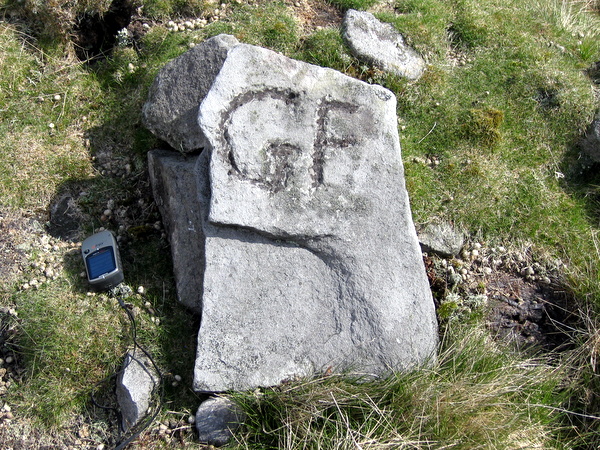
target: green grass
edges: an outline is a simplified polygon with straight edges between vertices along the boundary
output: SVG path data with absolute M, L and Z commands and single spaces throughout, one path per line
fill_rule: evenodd
M 129 208 L 127 242 L 122 251 L 129 286 L 145 286 L 146 295 L 133 294 L 126 299 L 139 314 L 139 336 L 166 372 L 168 411 L 193 411 L 199 400 L 190 391 L 197 322 L 176 303 L 167 248 L 152 225 L 157 218 L 146 180 L 146 152 L 159 143 L 141 124 L 141 109 L 150 84 L 163 64 L 210 36 L 226 31 L 246 43 L 261 45 L 311 63 L 331 67 L 368 82 L 382 84 L 395 92 L 407 186 L 416 223 L 445 218 L 481 240 L 516 247 L 527 244 L 538 257 L 560 258 L 569 265 L 564 281 L 579 301 L 584 324 L 574 334 L 577 349 L 551 360 L 515 354 L 487 336 L 477 317 L 447 321 L 439 359 L 429 367 L 370 383 L 336 375 L 233 396 L 248 412 L 249 422 L 237 445 L 241 448 L 462 448 L 591 447 L 598 445 L 600 405 L 598 318 L 600 307 L 600 174 L 578 172 L 576 144 L 599 106 L 584 70 L 600 58 L 600 16 L 583 9 L 584 3 L 563 1 L 396 0 L 391 8 L 378 1 L 329 1 L 339 8 L 373 9 L 379 18 L 396 26 L 429 63 L 423 78 L 410 83 L 362 63 L 349 54 L 337 27 L 302 31 L 291 7 L 282 2 L 228 3 L 230 15 L 199 30 L 174 34 L 158 23 L 138 44 L 116 48 L 109 58 L 89 66 L 74 60 L 62 28 L 52 29 L 57 10 L 43 23 L 32 23 L 33 6 L 47 3 L 27 0 L 23 22 L 0 23 L 0 209 L 41 215 L 58 194 L 72 191 L 83 211 L 82 228 L 89 233 L 101 226 L 116 229 L 117 222 L 99 220 L 109 200 Z M 17 306 L 20 331 L 16 345 L 25 363 L 26 377 L 9 393 L 8 402 L 43 427 L 65 428 L 74 415 L 90 413 L 89 395 L 94 385 L 115 370 L 130 342 L 126 318 L 113 298 L 87 295 L 77 254 L 64 256 L 65 272 L 35 290 L 7 287 L 1 302 Z M 163 21 L 185 14 L 201 15 L 217 5 L 199 1 L 141 0 L 146 15 Z M 104 161 L 131 168 L 128 176 L 107 173 Z M 102 8 L 102 2 L 73 2 L 73 8 Z M 174 374 L 183 376 L 182 386 L 171 386 Z M 12 8 L 16 2 L 2 1 L 0 11 Z M 422 163 L 428 156 L 440 161 L 435 166 Z
M 251 448 L 293 449 L 298 448 L 465 448 L 555 448 L 568 447 L 568 442 L 558 443 L 551 431 L 562 413 L 557 409 L 566 393 L 557 384 L 557 369 L 542 359 L 528 359 L 516 357 L 490 339 L 482 329 L 473 329 L 458 335 L 447 336 L 446 346 L 432 366 L 407 373 L 400 373 L 380 381 L 364 384 L 363 380 L 340 375 L 295 382 L 275 388 L 247 393 L 237 393 L 232 396 L 244 409 L 248 417 L 243 443 Z

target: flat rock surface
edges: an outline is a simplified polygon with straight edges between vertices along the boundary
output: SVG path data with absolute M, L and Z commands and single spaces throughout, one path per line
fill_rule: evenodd
M 193 387 L 199 391 L 219 391 L 277 384 L 288 378 L 328 370 L 355 370 L 376 375 L 422 363 L 434 353 L 437 340 L 437 322 L 405 191 L 395 111 L 395 98 L 388 90 L 349 78 L 338 72 L 295 61 L 265 49 L 242 44 L 231 49 L 220 72 L 200 108 L 199 122 L 212 150 L 206 159 L 198 158 L 198 187 L 206 216 L 204 230 L 206 237 L 203 307 Z
M 346 13 L 343 24 L 343 37 L 354 55 L 358 58 L 369 63 L 373 64 L 381 69 L 411 80 L 416 80 L 421 77 L 425 69 L 425 63 L 422 57 L 413 49 L 407 45 L 403 37 L 393 25 L 381 22 L 370 13 L 363 11 L 350 10 Z

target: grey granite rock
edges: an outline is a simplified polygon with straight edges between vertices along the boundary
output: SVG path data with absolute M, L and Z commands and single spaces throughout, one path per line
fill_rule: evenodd
M 429 223 L 418 232 L 418 237 L 423 251 L 437 254 L 447 258 L 457 256 L 464 245 L 465 237 L 463 233 L 456 229 L 448 222 Z
M 212 397 L 202 403 L 199 407 L 196 413 L 196 428 L 198 432 L 199 441 L 206 444 L 219 447 L 227 444 L 233 435 L 240 427 L 243 423 L 245 419 L 245 415 L 238 405 L 226 398 L 222 397 Z
M 203 287 L 203 278 L 205 261 L 204 256 L 204 244 L 205 240 L 202 224 L 201 206 L 197 196 L 197 180 L 195 170 L 198 155 L 187 156 L 173 151 L 155 150 L 148 153 L 148 161 L 150 177 L 154 197 L 162 217 L 164 226 L 170 241 L 171 252 L 178 299 L 184 305 L 197 314 L 201 314 Z
M 128 352 L 125 358 L 122 370 L 117 380 L 116 394 L 118 403 L 122 414 L 122 427 L 126 431 L 137 424 L 147 413 L 151 400 L 153 391 L 159 385 L 159 377 L 154 368 L 146 356 L 139 350 L 135 352 Z
M 144 125 L 158 137 L 168 143 L 176 150 L 187 153 L 200 151 L 206 144 L 205 138 L 200 131 L 197 124 L 197 111 L 200 103 L 210 88 L 226 57 L 228 50 L 238 43 L 235 37 L 227 35 L 219 35 L 205 41 L 166 64 L 160 71 L 150 89 L 148 100 L 142 109 Z
M 379 375 L 421 364 L 434 354 L 438 337 L 435 313 L 405 190 L 393 94 L 385 89 L 358 81 L 333 70 L 308 65 L 261 48 L 242 44 L 233 47 L 199 110 L 199 125 L 210 143 L 210 154 L 197 160 L 199 196 L 204 206 L 205 260 L 202 315 L 193 385 L 197 391 L 219 391 L 275 384 L 292 377 L 317 373 L 330 367 Z
M 406 44 L 403 37 L 393 25 L 381 22 L 370 13 L 363 11 L 350 10 L 346 13 L 343 24 L 343 36 L 352 53 L 359 59 L 365 61 L 393 74 L 413 80 L 420 78 L 425 69 L 425 63 L 423 59 L 416 51 Z

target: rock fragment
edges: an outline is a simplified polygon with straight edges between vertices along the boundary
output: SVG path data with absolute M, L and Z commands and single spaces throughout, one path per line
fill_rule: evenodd
M 245 419 L 245 415 L 237 404 L 225 397 L 212 397 L 202 403 L 197 410 L 194 422 L 198 433 L 200 442 L 219 447 L 227 444 L 233 435 L 240 427 L 243 423 Z
M 449 222 L 445 222 L 431 223 L 420 229 L 418 232 L 419 241 L 423 251 L 433 253 L 446 258 L 454 257 L 458 255 L 463 247 L 465 242 L 465 238 L 464 234 L 455 229 Z
M 239 43 L 235 37 L 228 35 L 219 35 L 205 41 L 201 44 L 171 61 L 161 69 L 150 89 L 149 97 L 142 110 L 144 125 L 157 136 L 168 143 L 173 149 L 186 153 L 198 152 L 206 146 L 205 136 L 200 132 L 197 122 L 197 111 L 200 103 L 210 88 L 226 57 L 228 50 Z
M 128 352 L 125 357 L 122 371 L 118 377 L 116 390 L 118 403 L 122 414 L 122 428 L 126 431 L 135 426 L 147 413 L 151 401 L 152 395 L 159 383 L 159 377 L 149 359 L 139 351 Z
M 406 44 L 404 38 L 393 25 L 381 22 L 370 13 L 363 11 L 350 10 L 346 13 L 343 24 L 343 36 L 349 48 L 356 57 L 383 70 L 411 80 L 418 80 L 425 71 L 425 61 L 416 51 Z

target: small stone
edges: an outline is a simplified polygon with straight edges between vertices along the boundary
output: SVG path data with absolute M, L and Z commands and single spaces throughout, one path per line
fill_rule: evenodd
M 182 377 L 179 375 L 175 375 L 174 377 L 175 381 L 180 382 L 182 381 Z
M 239 406 L 229 399 L 222 397 L 213 397 L 203 402 L 197 410 L 195 423 L 200 442 L 210 445 L 219 446 L 225 445 L 245 420 L 245 415 Z
M 137 289 L 137 293 L 141 295 L 145 294 L 146 291 L 145 290 L 144 286 L 139 286 Z
M 189 417 L 188 415 L 187 422 L 190 424 L 194 424 L 196 420 L 194 415 L 190 415 Z
M 475 249 L 471 251 L 471 255 L 474 259 L 478 257 L 479 255 L 479 251 L 476 249 Z
M 460 284 L 463 280 L 462 276 L 456 273 L 450 273 L 448 277 L 448 281 L 451 286 L 454 286 Z
M 473 248 L 477 250 L 481 249 L 481 247 L 482 247 L 480 243 L 477 242 L 473 244 Z
M 53 99 L 56 101 L 60 101 L 61 99 L 61 95 L 59 94 L 57 94 L 53 96 Z
M 54 129 L 55 128 L 55 124 L 53 123 L 49 123 L 48 126 L 50 129 Z
M 490 275 L 492 273 L 492 269 L 490 267 L 487 267 L 483 268 L 483 273 L 487 275 Z
M 529 266 L 523 269 L 522 268 L 521 274 L 527 276 L 533 276 L 535 273 L 534 269 L 531 267 Z

